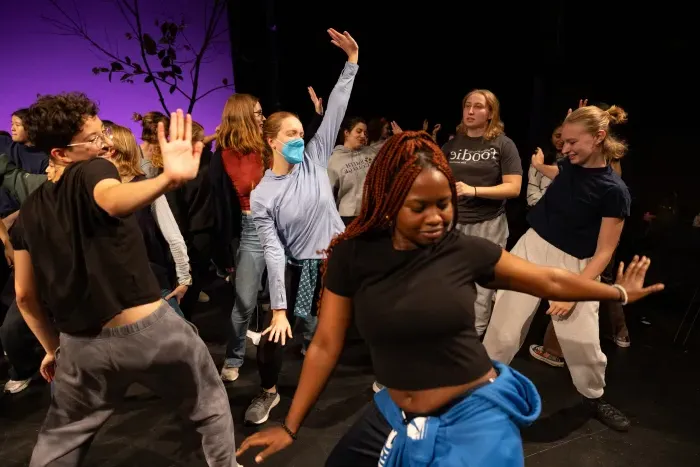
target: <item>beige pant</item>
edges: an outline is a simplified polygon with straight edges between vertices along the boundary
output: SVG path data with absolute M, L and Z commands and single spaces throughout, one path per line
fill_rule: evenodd
M 598 320 L 598 302 L 578 302 L 569 316 L 552 318 L 554 329 L 575 386 L 582 395 L 588 398 L 597 398 L 603 395 L 605 383 L 605 371 L 607 360 L 600 347 Z M 523 343 L 541 299 L 533 296 L 516 292 L 499 290 L 496 296 L 496 300 L 490 323 L 483 342 L 490 357 L 502 363 L 509 364 Z M 585 268 L 589 260 L 580 260 L 563 252 L 542 239 L 534 230 L 530 229 L 517 243 L 511 253 L 528 261 L 540 265 L 562 268 L 578 274 Z

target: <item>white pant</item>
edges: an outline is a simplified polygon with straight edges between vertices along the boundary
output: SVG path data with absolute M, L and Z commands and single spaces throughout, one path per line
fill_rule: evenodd
M 494 219 L 474 224 L 457 224 L 457 229 L 467 235 L 484 238 L 505 248 L 509 234 L 507 219 L 504 213 Z M 475 328 L 479 336 L 483 335 L 487 328 L 491 317 L 494 291 L 480 286 L 476 284 L 477 293 L 474 306 L 475 314 Z
M 569 316 L 552 318 L 554 329 L 575 386 L 582 395 L 588 398 L 597 398 L 602 396 L 605 384 L 605 371 L 607 360 L 600 347 L 598 320 L 599 302 L 578 302 Z M 496 296 L 496 300 L 490 323 L 483 342 L 490 358 L 508 365 L 521 347 L 540 302 L 540 298 L 517 292 L 499 290 Z M 589 259 L 581 260 L 565 253 L 542 239 L 534 230 L 530 229 L 517 243 L 511 253 L 528 261 L 540 265 L 562 268 L 578 274 L 588 265 Z

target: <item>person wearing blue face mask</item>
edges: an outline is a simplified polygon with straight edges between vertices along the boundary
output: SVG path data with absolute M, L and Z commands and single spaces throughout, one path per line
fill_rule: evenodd
M 263 247 L 269 282 L 271 309 L 265 318 L 263 335 L 256 351 L 262 389 L 252 402 L 245 415 L 246 423 L 261 424 L 268 420 L 270 410 L 280 402 L 276 386 L 284 351 L 283 347 L 292 336 L 292 327 L 298 316 L 308 324 L 304 338 L 310 339 L 315 324 L 316 307 L 321 281 L 319 275 L 324 250 L 328 247 L 333 237 L 345 229 L 337 209 L 327 173 L 328 164 L 339 129 L 344 118 L 356 74 L 358 70 L 358 45 L 349 33 L 328 29 L 331 42 L 347 54 L 348 59 L 338 81 L 330 95 L 322 123 L 308 144 L 304 144 L 304 128 L 296 115 L 288 112 L 277 112 L 269 116 L 263 127 L 263 137 L 272 154 L 271 165 L 251 194 L 251 210 L 254 223 Z

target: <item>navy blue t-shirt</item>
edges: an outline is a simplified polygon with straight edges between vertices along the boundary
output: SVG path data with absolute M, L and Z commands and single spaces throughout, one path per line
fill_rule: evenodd
M 530 225 L 544 240 L 568 254 L 580 259 L 590 258 L 595 254 L 602 218 L 627 218 L 630 213 L 631 198 L 627 187 L 620 177 L 610 167 L 598 168 L 585 168 L 571 164 L 567 157 L 558 161 L 559 172 L 540 201 L 532 208 L 527 218 Z
M 34 148 L 21 143 L 13 142 L 10 136 L 4 135 L 0 135 L 0 153 L 6 154 L 11 162 L 17 167 L 33 174 L 44 174 L 48 165 L 49 159 L 47 154 Z M 17 200 L 4 188 L 0 188 L 0 217 L 4 217 L 18 210 L 20 206 Z

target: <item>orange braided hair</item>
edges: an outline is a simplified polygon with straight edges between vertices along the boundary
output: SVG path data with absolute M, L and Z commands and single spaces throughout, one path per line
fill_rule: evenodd
M 455 181 L 446 157 L 427 132 L 421 131 L 405 131 L 388 139 L 379 152 L 368 170 L 364 185 L 361 211 L 354 221 L 341 233 L 336 236 L 324 252 L 325 258 L 320 272 L 324 281 L 328 262 L 334 248 L 341 242 L 370 232 L 390 229 L 392 222 L 396 217 L 414 181 L 424 168 L 431 167 L 443 173 L 448 180 L 451 188 L 453 209 L 457 210 L 458 202 Z

